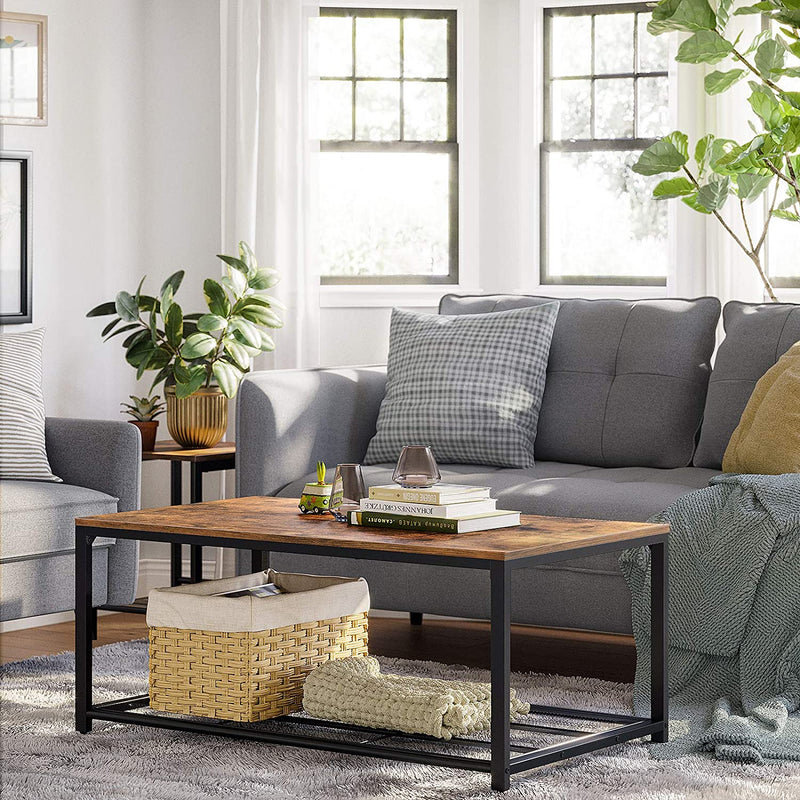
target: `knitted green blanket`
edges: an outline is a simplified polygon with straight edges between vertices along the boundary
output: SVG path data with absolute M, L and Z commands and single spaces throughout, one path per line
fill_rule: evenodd
M 772 759 L 800 760 L 800 513 L 800 475 L 763 476 L 749 475 L 723 475 L 712 480 L 709 487 L 688 494 L 651 520 L 671 524 L 669 574 L 669 631 L 670 743 L 652 746 L 654 756 L 667 758 L 698 750 L 711 752 L 719 759 L 756 762 Z M 638 653 L 634 698 L 636 712 L 645 715 L 649 712 L 649 551 L 645 548 L 625 552 L 619 561 L 632 594 L 633 629 Z

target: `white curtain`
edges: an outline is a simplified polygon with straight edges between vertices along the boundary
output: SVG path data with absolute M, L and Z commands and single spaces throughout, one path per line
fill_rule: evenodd
M 285 327 L 275 332 L 276 352 L 257 359 L 255 369 L 317 366 L 319 361 L 319 278 L 316 270 L 315 211 L 315 154 L 318 149 L 309 137 L 309 86 L 307 61 L 308 18 L 317 14 L 319 4 L 301 0 L 221 0 L 222 220 L 223 252 L 235 252 L 239 239 L 249 242 L 261 264 L 279 270 L 281 281 L 271 292 L 288 306 L 284 313 Z

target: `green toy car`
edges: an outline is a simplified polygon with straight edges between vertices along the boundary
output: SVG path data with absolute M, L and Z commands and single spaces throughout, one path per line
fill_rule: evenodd
M 307 483 L 304 487 L 299 504 L 300 511 L 304 514 L 310 513 L 317 514 L 321 514 L 329 510 L 332 485 L 325 483 L 326 465 L 322 462 L 317 462 L 317 473 L 318 481 L 315 483 Z

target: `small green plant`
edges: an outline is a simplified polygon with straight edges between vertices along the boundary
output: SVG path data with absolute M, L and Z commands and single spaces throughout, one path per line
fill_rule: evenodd
M 226 265 L 226 274 L 218 281 L 208 277 L 202 287 L 209 312 L 184 314 L 175 297 L 186 273 L 182 270 L 174 273 L 162 284 L 158 298 L 142 294 L 143 278 L 134 294 L 124 291 L 118 293 L 115 300 L 100 304 L 87 313 L 87 317 L 114 316 L 101 332 L 105 341 L 122 334 L 128 334 L 122 343 L 126 360 L 136 369 L 138 381 L 146 371 L 157 371 L 150 391 L 161 382 L 175 386 L 176 397 L 185 398 L 215 382 L 226 397 L 234 397 L 245 373 L 250 371 L 252 357 L 276 347 L 268 329 L 280 328 L 284 324 L 273 307 L 284 308 L 275 298 L 266 296 L 264 292 L 278 282 L 276 270 L 259 266 L 251 248 L 244 242 L 239 243 L 239 256 L 217 255 Z
M 325 463 L 321 461 L 317 461 L 316 469 L 317 475 L 317 485 L 325 485 L 326 467 Z
M 708 134 L 697 141 L 690 158 L 689 136 L 677 130 L 645 149 L 633 169 L 643 175 L 683 173 L 660 182 L 653 191 L 657 199 L 679 198 L 694 211 L 714 216 L 756 268 L 769 298 L 777 299 L 763 263 L 763 251 L 771 221 L 777 217 L 800 224 L 800 92 L 791 90 L 785 81 L 800 77 L 800 0 L 766 0 L 734 8 L 734 0 L 716 0 L 713 7 L 707 0 L 662 0 L 655 5 L 647 29 L 653 36 L 675 31 L 690 33 L 677 50 L 677 62 L 713 66 L 727 61 L 727 69 L 708 72 L 704 78 L 705 93 L 715 97 L 748 76 L 752 137 L 742 143 Z M 741 43 L 742 33 L 730 32 L 732 16 L 758 14 L 776 26 L 762 30 L 748 43 Z M 765 195 L 768 199 L 764 216 L 757 230 L 746 208 Z M 742 220 L 739 234 L 721 211 L 730 198 Z
M 119 413 L 128 414 L 134 418 L 134 420 L 141 422 L 150 422 L 165 411 L 165 407 L 157 394 L 151 397 L 143 397 L 139 398 L 130 394 L 130 398 L 134 403 L 121 403 L 123 410 Z

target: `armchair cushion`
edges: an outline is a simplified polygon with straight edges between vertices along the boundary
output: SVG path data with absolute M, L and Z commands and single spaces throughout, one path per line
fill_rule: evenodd
M 76 517 L 117 512 L 117 498 L 87 488 L 61 483 L 57 484 L 38 481 L 16 481 L 0 481 L 0 528 L 2 532 L 2 546 L 0 550 L 0 563 L 32 558 L 74 551 L 75 543 L 74 521 Z M 98 537 L 95 541 L 95 546 L 106 546 L 116 541 L 107 537 Z

